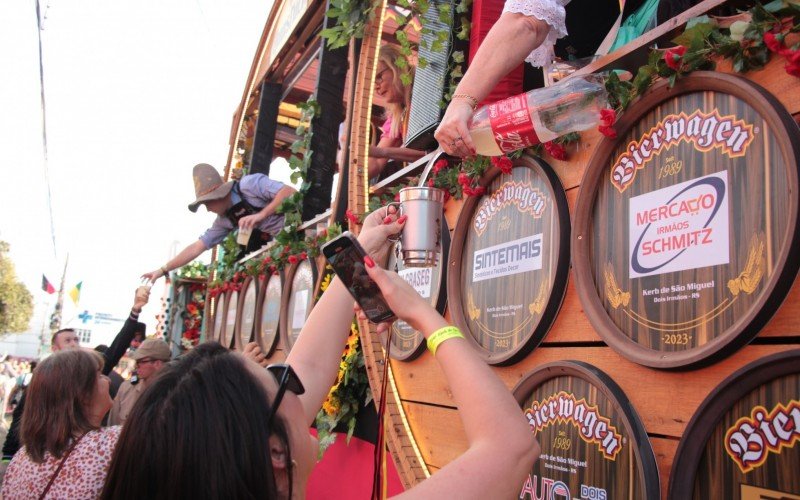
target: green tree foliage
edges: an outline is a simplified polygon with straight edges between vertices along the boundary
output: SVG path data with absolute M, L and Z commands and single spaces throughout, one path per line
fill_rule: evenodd
M 22 282 L 17 280 L 14 265 L 8 257 L 9 244 L 0 240 L 0 335 L 9 333 L 26 331 L 33 312 L 33 302 L 32 295 Z

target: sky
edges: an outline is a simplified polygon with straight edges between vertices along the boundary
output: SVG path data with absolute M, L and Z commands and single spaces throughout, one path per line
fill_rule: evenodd
M 66 291 L 82 280 L 82 295 L 77 308 L 65 297 L 65 322 L 86 309 L 126 317 L 141 274 L 165 264 L 173 250 L 194 242 L 215 217 L 201 209 L 194 215 L 186 207 L 194 198 L 191 170 L 194 164 L 206 161 L 222 172 L 227 159 L 232 118 L 242 96 L 253 58 L 272 0 L 93 0 L 40 0 L 44 18 L 42 36 L 46 109 L 49 186 L 55 234 L 55 249 L 52 239 L 43 148 L 35 0 L 0 1 L 0 240 L 8 241 L 19 280 L 26 284 L 38 305 L 32 325 L 47 316 L 55 296 L 47 296 L 40 289 L 42 272 L 58 288 L 67 255 Z M 163 290 L 163 279 L 152 290 L 151 301 L 141 317 L 152 333 Z

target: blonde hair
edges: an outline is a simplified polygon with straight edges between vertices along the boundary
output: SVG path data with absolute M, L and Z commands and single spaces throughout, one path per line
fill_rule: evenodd
M 411 92 L 412 88 L 411 84 L 407 85 L 403 84 L 401 77 L 403 73 L 409 74 L 413 82 L 414 70 L 406 56 L 402 54 L 397 46 L 386 44 L 380 48 L 378 60 L 384 63 L 392 75 L 391 82 L 396 93 L 403 96 L 403 103 L 387 103 L 384 118 L 392 120 L 390 133 L 392 137 L 403 137 L 405 134 L 405 127 L 406 113 L 410 106 Z M 395 61 L 398 59 L 402 59 L 406 61 L 406 69 L 398 68 Z

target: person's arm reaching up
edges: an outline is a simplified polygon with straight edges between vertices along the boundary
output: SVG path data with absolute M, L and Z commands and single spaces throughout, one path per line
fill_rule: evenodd
M 146 286 L 141 286 L 136 289 L 134 302 L 129 316 L 122 328 L 104 354 L 105 361 L 102 373 L 107 376 L 118 363 L 127 350 L 137 331 L 139 313 L 149 300 L 150 289 Z
M 534 437 L 520 407 L 508 389 L 479 356 L 464 338 L 451 338 L 442 342 L 435 351 L 435 357 L 444 374 L 463 423 L 469 446 L 466 452 L 448 464 L 430 478 L 400 496 L 406 498 L 456 498 L 461 499 L 512 498 L 518 495 L 523 482 L 540 452 L 538 443 Z M 390 307 L 399 317 L 427 337 L 449 324 L 438 312 L 396 273 L 386 271 L 367 262 L 367 272 L 380 288 Z M 381 324 L 379 330 L 386 330 L 389 324 Z

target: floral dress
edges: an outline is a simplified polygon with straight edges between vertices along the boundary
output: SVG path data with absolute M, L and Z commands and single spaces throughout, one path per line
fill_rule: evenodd
M 91 431 L 84 435 L 67 459 L 45 498 L 50 499 L 96 499 L 101 493 L 107 473 L 109 464 L 121 430 L 121 426 L 112 426 Z M 38 499 L 58 467 L 61 460 L 46 452 L 44 463 L 39 464 L 32 461 L 23 447 L 16 453 L 7 469 L 1 491 L 3 500 Z
M 553 46 L 558 39 L 567 35 L 565 20 L 566 15 L 565 7 L 571 0 L 506 0 L 503 12 L 519 13 L 536 18 L 547 23 L 550 29 L 543 43 L 529 54 L 525 60 L 534 66 L 541 67 L 548 67 L 554 58 Z

